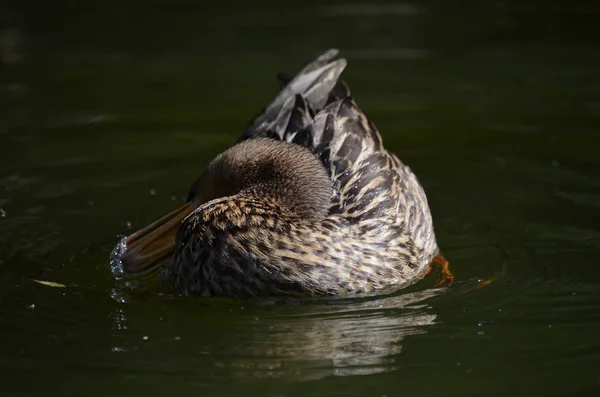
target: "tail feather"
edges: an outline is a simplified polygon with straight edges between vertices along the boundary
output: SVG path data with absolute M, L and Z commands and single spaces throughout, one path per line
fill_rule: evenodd
M 305 129 L 312 124 L 314 113 L 306 100 L 301 95 L 297 94 L 294 101 L 294 105 L 290 113 L 290 117 L 285 130 L 284 135 L 284 140 L 293 140 L 293 136 L 298 132 Z
M 277 132 L 280 139 L 284 139 L 285 129 L 281 129 L 284 121 L 289 119 L 289 113 L 293 107 L 296 95 L 300 94 L 306 101 L 310 109 L 315 112 L 323 108 L 328 102 L 331 92 L 335 90 L 339 77 L 346 65 L 346 59 L 333 60 L 338 55 L 338 50 L 333 49 L 326 52 L 307 65 L 292 79 L 288 81 L 285 75 L 279 75 L 281 90 L 274 100 L 265 107 L 249 124 L 238 141 L 261 136 L 266 136 L 273 131 Z

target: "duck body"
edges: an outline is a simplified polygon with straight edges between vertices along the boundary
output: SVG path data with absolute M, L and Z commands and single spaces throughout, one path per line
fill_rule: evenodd
M 309 64 L 293 79 L 283 78 L 280 94 L 252 120 L 236 144 L 213 160 L 192 187 L 188 202 L 183 207 L 127 238 L 127 250 L 121 259 L 125 272 L 136 275 L 148 274 L 162 267 L 165 280 L 174 289 L 185 295 L 244 297 L 278 295 L 315 296 L 340 296 L 369 294 L 406 287 L 424 277 L 439 252 L 426 196 L 415 174 L 394 155 L 384 148 L 381 137 L 375 126 L 356 105 L 347 86 L 338 78 L 346 65 L 345 59 L 334 59 L 338 51 L 330 50 Z

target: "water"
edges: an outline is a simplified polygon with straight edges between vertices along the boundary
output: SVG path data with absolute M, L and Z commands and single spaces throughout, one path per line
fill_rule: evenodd
M 0 6 L 0 307 L 0 389 L 3 395 L 237 395 L 285 396 L 506 395 L 596 395 L 600 386 L 600 267 L 600 160 L 597 149 L 600 126 L 600 52 L 596 46 L 598 9 L 593 3 L 443 2 L 411 3 L 298 3 L 285 11 L 271 3 L 200 6 L 151 3 L 144 7 L 96 1 L 84 6 L 61 0 L 51 7 L 10 2 Z M 387 146 L 414 169 L 428 192 L 438 237 L 458 280 L 448 289 L 432 289 L 436 279 L 428 279 L 399 294 L 368 299 L 307 302 L 288 300 L 239 301 L 223 299 L 181 299 L 156 285 L 156 280 L 134 281 L 112 275 L 108 255 L 122 236 L 182 203 L 189 186 L 210 159 L 234 142 L 250 117 L 276 92 L 275 71 L 296 71 L 312 56 L 334 45 L 350 60 L 345 75 L 359 104 L 379 126 Z M 64 284 L 65 288 L 42 285 L 32 279 Z

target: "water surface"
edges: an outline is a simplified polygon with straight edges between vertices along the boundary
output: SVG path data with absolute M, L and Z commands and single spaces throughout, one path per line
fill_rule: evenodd
M 143 6 L 108 2 L 75 3 L 61 0 L 49 6 L 11 2 L 0 7 L 0 297 L 0 389 L 4 395 L 247 395 L 268 396 L 521 395 L 594 395 L 600 387 L 600 177 L 600 159 L 597 148 L 600 129 L 600 53 L 596 42 L 598 9 L 592 2 L 552 3 L 483 2 L 363 3 L 294 3 L 284 10 L 271 3 L 199 6 L 153 2 Z M 210 159 L 233 143 L 249 119 L 276 93 L 275 72 L 295 72 L 309 59 L 328 47 L 339 47 L 350 63 L 344 74 L 360 107 L 375 121 L 387 145 L 417 173 L 428 194 L 440 243 L 458 280 L 448 289 L 433 289 L 435 279 L 428 279 L 398 294 L 366 299 L 305 302 L 281 300 L 180 299 L 157 286 L 155 280 L 114 279 L 107 259 L 120 234 L 127 234 L 183 202 L 189 186 Z M 67 286 L 59 289 L 35 283 L 32 279 L 53 281 Z M 479 289 L 482 280 L 494 281 Z

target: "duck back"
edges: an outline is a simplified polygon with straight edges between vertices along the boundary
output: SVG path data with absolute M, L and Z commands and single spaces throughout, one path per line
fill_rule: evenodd
M 349 87 L 340 77 L 347 63 L 345 59 L 336 59 L 339 50 L 330 49 L 307 65 L 293 78 L 279 73 L 280 92 L 248 125 L 238 141 L 262 137 L 285 141 L 309 148 L 320 160 L 330 175 L 333 189 L 330 211 L 331 217 L 340 218 L 366 235 L 375 234 L 387 224 L 393 236 L 403 235 L 416 250 L 416 256 L 427 262 L 438 252 L 430 210 L 425 193 L 415 174 L 392 153 L 384 148 L 381 136 L 375 125 L 355 103 Z

